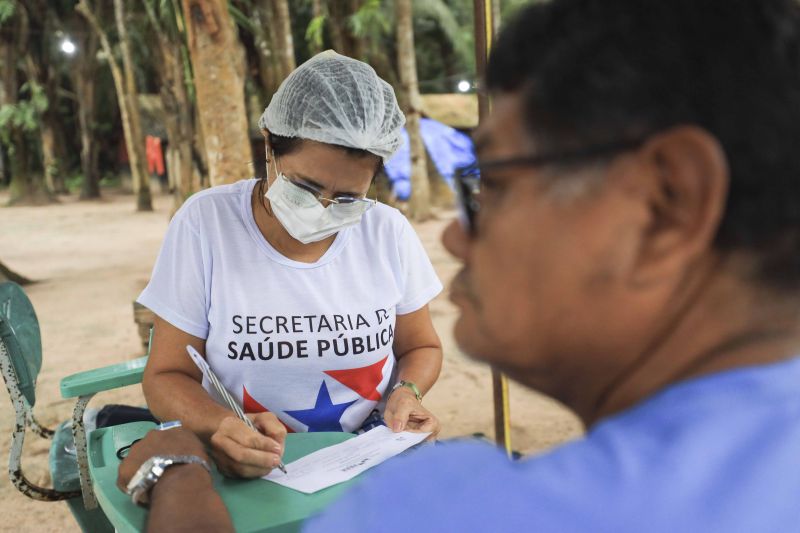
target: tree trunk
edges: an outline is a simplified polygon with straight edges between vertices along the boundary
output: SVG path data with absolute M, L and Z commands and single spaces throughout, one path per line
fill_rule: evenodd
M 293 39 L 291 29 L 291 24 L 288 0 L 274 0 L 272 4 L 274 11 L 275 33 L 277 46 L 276 47 L 281 74 L 281 82 L 296 68 Z
M 56 154 L 55 144 L 56 140 L 53 128 L 47 123 L 43 116 L 42 121 L 39 128 L 39 132 L 41 141 L 42 159 L 45 183 L 49 191 L 53 193 L 63 193 L 63 179 L 60 179 L 60 163 Z
M 316 18 L 324 15 L 325 12 L 324 7 L 323 0 L 312 0 L 312 18 Z
M 56 141 L 64 136 L 59 134 L 59 121 L 56 111 L 58 104 L 58 81 L 56 72 L 51 64 L 47 44 L 47 37 L 55 32 L 55 15 L 52 11 L 44 2 L 30 1 L 27 9 L 37 14 L 33 19 L 32 34 L 37 35 L 44 35 L 45 46 L 25 47 L 23 54 L 23 69 L 29 82 L 36 82 L 42 89 L 47 101 L 47 108 L 38 113 L 38 131 L 42 157 L 42 166 L 44 173 L 44 180 L 49 193 L 67 193 L 59 153 L 59 145 Z M 25 18 L 24 11 L 19 14 Z
M 137 211 L 152 211 L 152 205 L 149 193 L 149 184 L 147 176 L 144 152 L 144 140 L 141 136 L 141 129 L 136 133 L 133 128 L 131 116 L 134 112 L 138 112 L 138 98 L 129 98 L 127 91 L 127 83 L 122 70 L 115 58 L 108 37 L 88 4 L 86 0 L 79 0 L 76 10 L 88 20 L 98 37 L 111 71 L 115 86 L 123 130 L 135 189 L 138 184 L 144 184 L 147 188 L 143 193 L 140 186 L 137 191 Z M 115 12 L 117 5 L 120 0 L 115 0 Z
M 173 208 L 175 212 L 189 196 L 197 190 L 192 181 L 193 166 L 192 155 L 193 132 L 192 105 L 189 99 L 183 82 L 182 71 L 178 62 L 172 62 L 170 66 L 173 70 L 173 74 L 180 77 L 169 86 L 170 94 L 166 95 L 162 87 L 162 100 L 165 106 L 165 111 L 170 107 L 166 114 L 173 117 L 171 128 L 172 132 L 168 130 L 169 144 L 168 153 L 170 153 L 168 170 L 172 175 L 174 186 L 173 192 L 174 200 Z
M 41 141 L 45 181 L 49 190 L 56 194 L 68 194 L 64 176 L 64 156 L 63 143 L 58 142 L 64 135 L 57 112 L 58 100 L 58 83 L 57 76 L 52 65 L 46 64 L 41 66 L 41 84 L 43 85 L 48 102 L 48 107 L 41 115 L 39 128 Z
M 53 199 L 42 175 L 32 172 L 30 166 L 30 140 L 21 127 L 12 127 L 10 134 L 11 141 L 10 160 L 11 178 L 9 188 L 10 192 L 9 205 L 18 205 L 22 204 L 39 205 L 51 203 Z M 35 74 L 32 68 L 32 61 L 28 51 L 29 25 L 28 13 L 24 6 L 18 5 L 17 18 L 16 41 L 12 43 L 5 43 L 3 62 L 4 69 L 3 76 L 3 95 L 5 104 L 14 105 L 18 103 L 18 89 L 17 62 L 18 58 L 23 58 L 24 65 L 29 77 Z M 35 76 L 30 79 L 31 83 L 38 81 Z
M 226 0 L 182 0 L 187 28 L 189 48 L 195 79 L 197 103 L 208 165 L 209 177 L 212 185 L 234 182 L 249 177 L 251 173 L 248 163 L 252 160 L 244 96 L 244 80 L 240 67 L 242 62 L 243 52 L 230 17 Z
M 492 14 L 492 20 L 493 40 L 496 40 L 501 26 L 501 0 L 488 0 L 491 4 Z
M 345 26 L 345 32 L 350 44 L 351 52 L 351 56 L 356 59 L 363 61 L 367 60 L 365 53 L 365 44 L 363 39 L 354 35 L 350 28 L 349 24 Z M 362 0 L 349 0 L 349 11 L 350 15 L 356 14 L 362 8 Z
M 323 3 L 323 0 L 312 0 L 312 19 L 318 19 L 326 16 L 326 7 Z M 313 56 L 322 51 L 322 47 L 316 42 L 308 42 L 309 51 Z
M 169 143 L 166 156 L 168 172 L 174 199 L 173 212 L 177 210 L 194 191 L 192 181 L 193 107 L 186 89 L 182 59 L 182 39 L 171 39 L 168 32 L 161 25 L 151 5 L 145 1 L 146 12 L 158 38 L 159 58 L 157 68 L 161 81 L 160 95 L 164 111 L 165 123 Z
M 80 199 L 95 199 L 100 197 L 98 158 L 99 154 L 93 128 L 95 119 L 95 75 L 97 68 L 96 56 L 98 48 L 98 37 L 88 26 L 84 24 L 85 32 L 80 40 L 81 53 L 74 71 L 73 81 L 76 92 L 78 104 L 78 119 L 81 141 L 81 168 L 83 176 L 83 181 L 80 195 Z
M 10 182 L 10 177 L 8 173 L 8 164 L 6 158 L 5 147 L 0 144 L 0 186 L 6 185 Z
M 57 64 L 53 63 L 46 48 L 40 53 L 43 75 L 44 73 L 43 83 L 49 104 L 43 118 L 42 126 L 46 131 L 45 135 L 53 136 L 53 158 L 54 166 L 51 170 L 50 179 L 52 186 L 52 191 L 58 194 L 68 194 L 66 183 L 67 144 L 58 140 L 66 138 L 62 122 L 58 114 L 59 91 L 61 79 Z M 45 1 L 38 0 L 38 11 L 46 13 L 44 35 L 54 35 L 63 30 L 62 25 L 57 13 L 51 4 Z
M 48 103 L 47 109 L 38 114 L 38 133 L 41 146 L 42 160 L 42 167 L 44 174 L 44 183 L 49 193 L 65 193 L 66 189 L 62 173 L 61 164 L 57 155 L 56 134 L 58 119 L 53 109 L 57 104 L 57 93 L 52 79 L 48 79 L 53 73 L 42 74 L 50 70 L 49 66 L 34 59 L 30 53 L 26 53 L 24 62 L 26 66 L 25 70 L 27 79 L 42 86 Z
M 343 55 L 351 56 L 351 51 L 347 42 L 345 33 L 346 23 L 346 15 L 340 0 L 328 0 L 328 7 L 329 19 L 328 26 L 330 30 L 331 38 L 334 50 Z
M 259 67 L 259 75 L 263 96 L 268 100 L 277 89 L 281 81 L 278 71 L 279 69 L 274 51 L 272 13 L 271 0 L 256 0 L 253 6 L 252 15 L 254 19 L 254 43 L 258 55 Z
M 125 9 L 121 0 L 114 0 L 115 19 L 122 53 L 125 87 L 125 97 L 127 102 L 129 126 L 133 149 L 129 154 L 135 193 L 137 198 L 137 211 L 153 211 L 146 159 L 144 137 L 141 124 L 141 115 L 130 47 L 125 18 Z
M 433 160 L 426 151 L 426 169 L 429 180 L 430 186 L 431 205 L 439 207 L 450 208 L 455 207 L 455 195 L 453 190 L 447 183 L 444 178 L 439 172 Z
M 329 0 L 328 5 L 328 10 L 330 14 L 328 26 L 331 32 L 331 38 L 335 49 L 338 53 L 361 60 L 365 60 L 363 42 L 352 33 L 349 26 L 349 18 L 359 10 L 362 4 L 362 0 Z
M 31 52 L 26 52 L 24 60 L 26 75 L 29 81 L 37 83 L 42 87 L 48 103 L 47 109 L 40 113 L 38 117 L 39 126 L 38 131 L 41 145 L 42 159 L 42 165 L 46 187 L 50 193 L 66 193 L 63 171 L 57 152 L 57 138 L 61 137 L 56 133 L 58 129 L 58 119 L 55 109 L 58 105 L 57 84 L 53 70 L 44 55 L 34 58 Z
M 200 190 L 210 186 L 209 177 L 209 169 L 208 154 L 205 148 L 205 141 L 199 107 L 195 104 L 194 111 L 194 120 L 195 128 L 193 142 L 193 160 L 196 164 L 199 175 L 193 177 L 193 183 L 197 184 L 197 189 Z
M 400 86 L 397 72 L 391 60 L 390 55 L 386 53 L 384 46 L 380 43 L 375 43 L 370 40 L 364 43 L 367 51 L 366 62 L 370 64 L 375 70 L 378 75 L 394 87 Z
M 412 0 L 395 0 L 397 32 L 398 61 L 402 92 L 405 97 L 406 115 L 406 127 L 410 142 L 411 164 L 411 181 L 412 191 L 409 203 L 409 216 L 414 220 L 423 220 L 429 218 L 431 213 L 430 198 L 430 188 L 427 173 L 425 149 L 420 132 L 419 125 L 422 105 L 418 87 L 414 43 L 412 12 Z
M 11 157 L 11 182 L 9 188 L 9 205 L 45 205 L 53 202 L 53 198 L 46 185 L 43 175 L 37 172 L 33 172 L 30 167 L 30 154 L 29 141 L 21 130 L 15 130 L 12 135 L 12 143 L 14 147 L 14 152 Z

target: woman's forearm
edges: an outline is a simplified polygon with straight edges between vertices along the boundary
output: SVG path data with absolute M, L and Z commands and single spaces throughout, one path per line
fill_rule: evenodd
M 162 421 L 171 420 L 180 420 L 183 426 L 189 429 L 199 436 L 203 441 L 208 442 L 212 434 L 217 431 L 220 423 L 226 417 L 235 416 L 233 412 L 217 403 L 196 380 L 179 371 L 146 374 L 143 383 L 143 389 L 148 406 L 153 414 Z
M 421 394 L 426 394 L 437 380 L 441 370 L 442 360 L 442 352 L 441 347 L 420 347 L 413 349 L 399 357 L 398 364 L 398 379 L 401 380 L 414 383 L 418 388 Z

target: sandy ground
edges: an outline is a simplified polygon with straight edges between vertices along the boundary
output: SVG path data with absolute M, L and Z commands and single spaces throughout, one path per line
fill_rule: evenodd
M 44 360 L 37 387 L 36 417 L 50 428 L 70 416 L 73 402 L 60 399 L 59 380 L 66 375 L 143 355 L 132 314 L 132 302 L 147 280 L 167 225 L 171 200 L 165 196 L 155 197 L 155 213 L 134 213 L 133 197 L 106 192 L 102 202 L 78 202 L 73 198 L 64 198 L 60 204 L 46 207 L 0 208 L 0 258 L 7 266 L 38 282 L 26 289 L 36 309 L 42 329 Z M 452 337 L 452 325 L 458 313 L 443 293 L 431 305 L 432 315 L 444 345 L 445 363 L 440 379 L 424 403 L 443 420 L 443 438 L 477 433 L 494 434 L 490 371 L 484 366 L 461 355 Z M 558 404 L 511 383 L 512 447 L 525 453 L 533 453 L 581 434 L 579 422 Z M 65 504 L 35 502 L 19 494 L 4 475 L 0 484 L 0 531 L 78 531 Z M 455 213 L 443 210 L 436 219 L 416 226 L 441 279 L 448 284 L 459 264 L 444 251 L 439 240 L 440 232 Z M 30 480 L 48 485 L 47 459 L 48 443 L 29 432 L 22 464 Z M 139 385 L 98 395 L 91 405 L 97 407 L 107 403 L 144 404 Z M 0 399 L 0 433 L 10 435 L 14 418 L 10 403 Z M 0 439 L 0 459 L 7 460 L 10 438 Z M 0 206 L 8 199 L 0 192 Z

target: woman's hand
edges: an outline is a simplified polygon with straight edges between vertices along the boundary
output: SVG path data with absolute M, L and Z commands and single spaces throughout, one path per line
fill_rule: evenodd
M 286 429 L 273 413 L 259 413 L 247 415 L 259 431 L 254 431 L 247 426 L 245 422 L 233 416 L 224 418 L 210 440 L 211 454 L 220 472 L 229 477 L 253 478 L 265 476 L 280 463 L 283 452 Z
M 428 440 L 435 440 L 441 428 L 438 418 L 423 406 L 412 391 L 404 387 L 400 387 L 390 394 L 384 413 L 384 422 L 395 432 L 403 431 L 424 432 L 432 432 Z

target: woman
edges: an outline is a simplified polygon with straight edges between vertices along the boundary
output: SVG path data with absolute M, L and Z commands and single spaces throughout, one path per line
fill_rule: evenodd
M 219 468 L 229 475 L 251 477 L 263 476 L 279 463 L 286 431 L 358 431 L 377 409 L 392 430 L 439 431 L 439 422 L 419 401 L 438 378 L 442 358 L 441 345 L 432 325 L 427 303 L 443 288 L 412 227 L 399 212 L 365 197 L 375 175 L 400 144 L 404 119 L 391 88 L 366 64 L 328 51 L 317 55 L 294 71 L 282 84 L 259 121 L 267 147 L 267 177 L 213 188 L 192 196 L 172 219 L 151 279 L 138 301 L 157 314 L 150 356 L 142 384 L 149 407 L 162 420 L 178 419 L 208 443 Z M 240 400 L 260 432 L 255 432 L 211 398 L 199 372 L 185 352 L 188 344 L 204 355 L 227 389 Z

